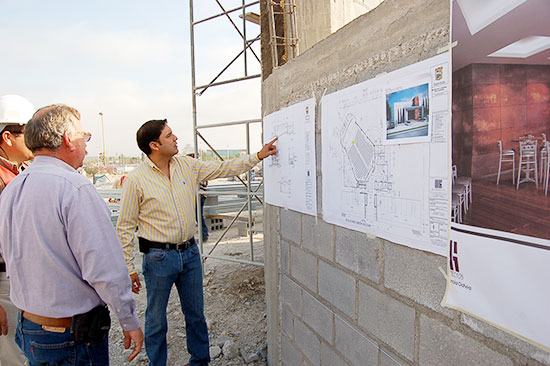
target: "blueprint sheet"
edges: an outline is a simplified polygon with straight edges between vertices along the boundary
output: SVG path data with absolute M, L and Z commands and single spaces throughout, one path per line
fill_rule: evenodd
M 322 208 L 324 220 L 337 225 L 372 234 L 400 244 L 440 254 L 445 256 L 448 239 L 449 192 L 449 54 L 445 53 L 325 96 L 321 99 L 322 177 Z
M 277 154 L 264 160 L 264 175 L 265 187 L 264 191 L 266 202 L 274 205 L 283 207 L 311 215 L 317 216 L 316 191 L 315 122 L 315 100 L 312 98 L 283 109 L 264 117 L 263 124 L 264 142 L 268 142 L 278 136 L 278 140 L 275 144 L 278 150 Z

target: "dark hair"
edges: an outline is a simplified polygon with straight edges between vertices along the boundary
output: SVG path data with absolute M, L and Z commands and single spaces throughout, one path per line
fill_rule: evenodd
M 148 157 L 152 151 L 149 145 L 151 142 L 158 141 L 160 136 L 163 129 L 167 125 L 167 120 L 166 119 L 162 120 L 151 120 L 144 123 L 138 130 L 136 134 L 137 143 L 140 150 L 144 152 Z
M 3 132 L 7 131 L 14 135 L 21 134 L 25 133 L 24 132 L 24 125 L 15 124 L 12 124 L 5 126 L 3 130 L 1 131 Z
M 16 124 L 12 124 L 5 126 L 0 132 L 0 136 L 5 132 L 8 132 L 14 136 L 19 135 L 24 133 L 24 126 L 23 126 Z M 4 139 L 0 137 L 0 146 L 4 143 Z

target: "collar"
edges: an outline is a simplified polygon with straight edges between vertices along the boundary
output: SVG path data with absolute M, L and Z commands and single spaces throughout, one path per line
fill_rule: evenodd
M 149 157 L 150 156 L 146 156 L 144 160 L 144 163 L 152 169 L 153 169 L 163 174 L 161 170 Z M 176 155 L 175 155 L 171 157 L 169 163 L 169 167 L 170 171 L 172 171 L 174 164 L 174 162 L 173 164 Z
M 36 164 L 41 165 L 54 165 L 64 169 L 76 172 L 76 170 L 71 166 L 62 160 L 58 158 L 52 156 L 44 155 L 38 155 L 36 156 L 35 156 L 33 164 L 31 166 Z
M 0 165 L 9 170 L 15 174 L 18 174 L 19 172 L 19 168 L 17 164 L 10 161 L 0 156 Z

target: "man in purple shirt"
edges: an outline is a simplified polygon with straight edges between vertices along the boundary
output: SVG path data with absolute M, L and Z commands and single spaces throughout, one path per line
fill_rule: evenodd
M 35 162 L 10 182 L 0 197 L 0 251 L 5 260 L 11 284 L 10 299 L 21 311 L 16 332 L 16 341 L 29 360 L 31 365 L 60 364 L 69 359 L 78 364 L 108 365 L 108 334 L 110 319 L 105 304 L 109 304 L 122 325 L 126 349 L 134 342 L 134 348 L 128 360 L 135 358 L 141 349 L 144 337 L 140 327 L 120 243 L 112 225 L 108 208 L 91 183 L 76 171 L 83 163 L 90 134 L 83 131 L 79 112 L 69 106 L 53 105 L 38 110 L 26 126 L 25 143 L 34 154 Z

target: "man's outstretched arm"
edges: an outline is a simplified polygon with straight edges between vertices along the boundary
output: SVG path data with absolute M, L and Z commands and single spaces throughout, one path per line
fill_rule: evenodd
M 212 179 L 237 175 L 246 172 L 262 160 L 277 153 L 277 147 L 273 144 L 277 141 L 277 137 L 263 146 L 261 150 L 254 154 L 239 157 L 239 158 L 223 161 L 210 161 L 206 162 L 193 159 L 189 159 L 194 169 L 197 169 L 197 181 L 209 180 Z
M 271 141 L 263 146 L 261 150 L 257 153 L 258 159 L 262 160 L 268 157 L 277 153 L 277 147 L 273 144 L 278 140 L 278 136 Z

